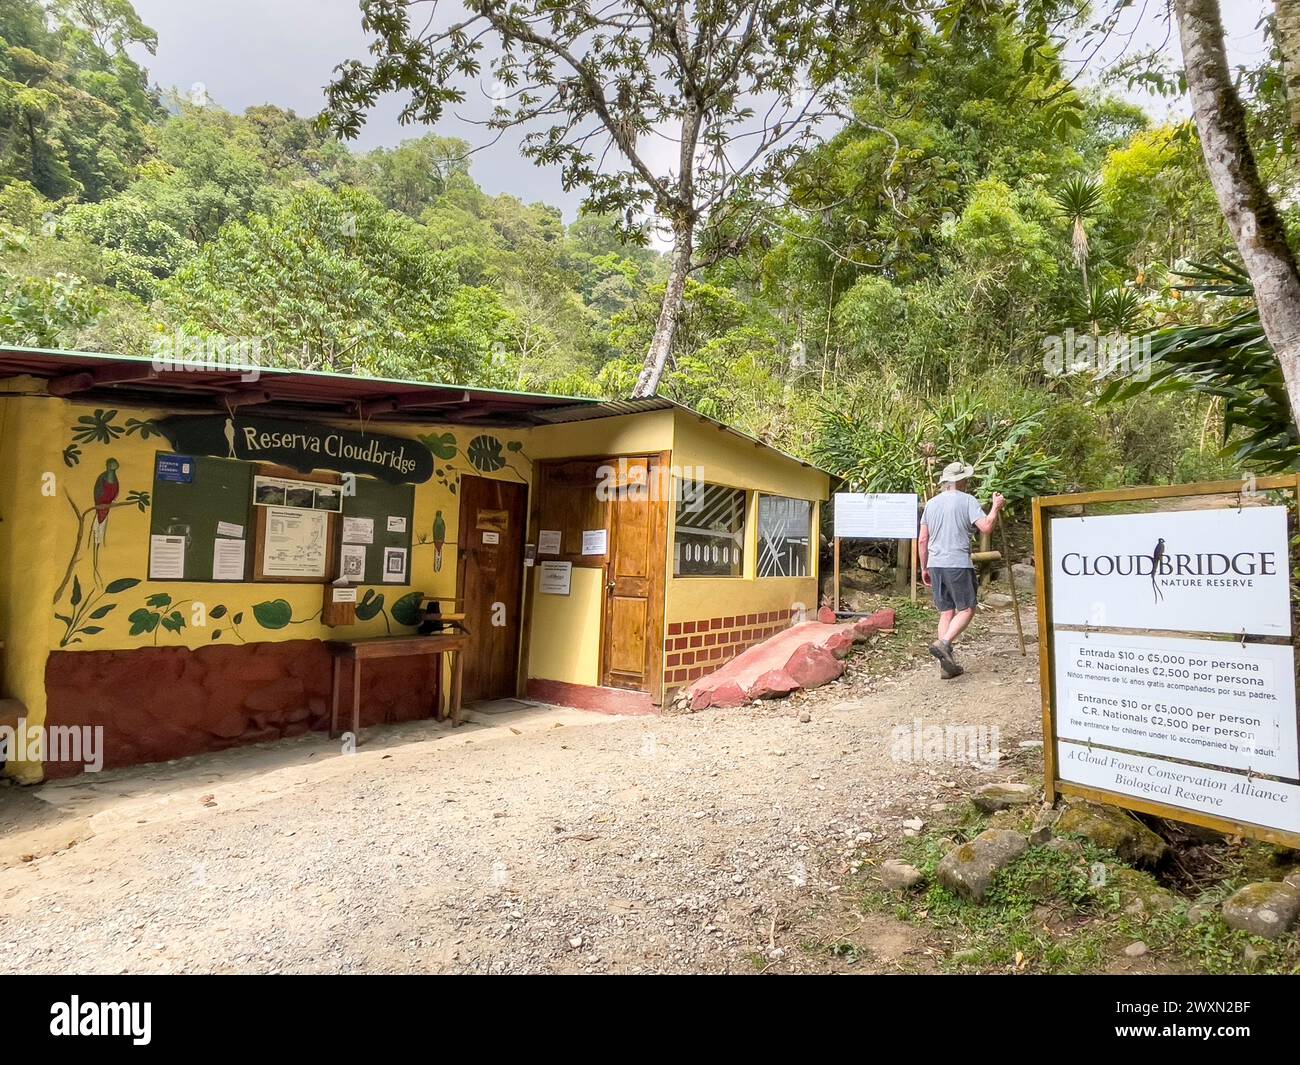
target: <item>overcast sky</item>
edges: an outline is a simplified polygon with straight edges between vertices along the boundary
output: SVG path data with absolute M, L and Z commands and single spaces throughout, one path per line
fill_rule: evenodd
M 273 103 L 309 117 L 323 106 L 323 90 L 335 65 L 349 58 L 365 58 L 367 44 L 357 0 L 133 0 L 142 19 L 159 33 L 158 55 L 136 52 L 158 85 L 187 92 L 199 82 L 215 102 L 236 113 L 256 104 Z M 572 219 L 581 196 L 561 190 L 557 168 L 537 168 L 519 157 L 514 142 L 502 142 L 475 155 L 472 171 L 480 184 L 491 193 L 511 193 L 527 201 L 541 201 L 559 206 Z M 1232 61 L 1257 62 L 1263 49 L 1256 27 L 1267 0 L 1222 0 Z M 371 115 L 358 142 L 358 147 L 390 146 L 427 130 L 397 123 L 398 104 L 391 98 L 382 102 Z M 447 117 L 434 132 L 482 144 L 489 136 L 482 128 Z M 1136 48 L 1156 45 L 1167 35 L 1163 22 L 1148 12 L 1131 44 Z M 1170 105 L 1162 101 L 1148 104 L 1159 118 Z M 1147 0 L 1146 11 L 1161 11 L 1162 0 Z M 1133 26 L 1130 20 L 1112 40 L 1122 40 Z M 1098 58 L 1103 61 L 1118 49 L 1114 43 Z

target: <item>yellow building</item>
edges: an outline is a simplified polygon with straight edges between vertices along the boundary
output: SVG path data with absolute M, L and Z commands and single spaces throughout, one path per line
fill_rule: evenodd
M 614 712 L 653 712 L 673 691 L 816 608 L 818 511 L 830 492 L 828 474 L 667 400 L 597 401 L 284 370 L 173 364 L 118 356 L 5 348 L 0 349 L 0 630 L 4 697 L 21 704 L 27 731 L 101 727 L 104 766 L 159 760 L 325 728 L 340 684 L 331 681 L 339 649 L 416 633 L 431 603 L 465 620 L 464 700 L 518 696 Z M 440 655 L 386 657 L 363 669 L 359 701 L 361 725 L 425 717 L 447 695 Z M 5 770 L 25 781 L 81 770 L 82 762 L 18 743 Z

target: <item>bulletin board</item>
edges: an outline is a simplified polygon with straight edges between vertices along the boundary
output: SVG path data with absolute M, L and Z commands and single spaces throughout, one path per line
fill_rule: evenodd
M 337 573 L 340 515 L 337 511 L 309 508 L 307 504 L 295 508 L 291 497 L 296 489 L 290 489 L 284 505 L 254 505 L 252 524 L 253 579 L 257 581 L 325 584 L 331 582 Z M 311 485 L 338 487 L 342 481 L 339 475 L 331 472 L 300 473 L 285 467 L 261 464 L 253 468 L 256 477 L 276 479 L 305 486 L 311 503 Z M 293 573 L 276 564 L 279 556 L 295 549 L 319 557 L 317 569 L 310 573 Z M 295 527 L 303 538 L 310 538 L 314 544 L 294 543 L 292 532 Z
M 185 540 L 183 576 L 168 579 L 190 582 L 210 582 L 214 580 L 213 567 L 215 544 L 220 523 L 228 538 L 243 538 L 246 542 L 250 536 L 250 506 L 253 465 L 242 461 L 202 456 L 177 456 L 161 451 L 155 456 L 153 495 L 150 510 L 150 536 L 182 536 Z M 171 460 L 181 459 L 191 464 L 191 479 L 187 482 L 159 478 L 159 456 Z M 246 553 L 243 579 L 247 580 L 252 553 Z
M 373 523 L 372 541 L 367 545 L 363 580 L 354 583 L 370 584 L 397 583 L 409 586 L 412 580 L 412 562 L 411 551 L 413 538 L 414 486 L 407 484 L 391 484 L 372 477 L 356 476 L 353 494 L 343 496 L 343 526 L 348 518 L 366 518 Z M 384 557 L 386 547 L 405 550 L 406 564 L 405 579 L 400 582 L 384 581 Z M 399 519 L 400 529 L 390 529 L 390 518 Z

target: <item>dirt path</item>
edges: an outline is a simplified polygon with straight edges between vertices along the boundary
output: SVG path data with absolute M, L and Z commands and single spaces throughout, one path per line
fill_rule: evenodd
M 1004 752 L 1038 733 L 1037 659 L 1021 659 L 1010 635 L 986 637 L 971 649 L 966 677 L 940 685 L 930 661 L 889 680 L 871 682 L 857 668 L 829 687 L 784 702 L 683 716 L 620 719 L 547 708 L 453 729 L 426 723 L 373 731 L 355 756 L 318 737 L 32 789 L 0 788 L 0 970 L 15 972 L 406 972 L 926 971 L 931 958 L 915 930 L 886 918 L 862 918 L 842 886 L 853 867 L 896 842 L 904 821 L 958 798 L 967 783 L 1014 777 L 1018 771 L 891 758 L 898 726 L 997 725 Z

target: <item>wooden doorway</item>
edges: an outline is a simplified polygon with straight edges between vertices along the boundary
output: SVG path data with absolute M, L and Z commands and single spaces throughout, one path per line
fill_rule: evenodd
M 457 588 L 463 603 L 469 635 L 462 699 L 467 702 L 516 696 L 517 688 L 527 494 L 524 484 L 466 475 L 460 481 Z
M 661 456 L 638 456 L 609 460 L 618 471 L 616 496 L 607 505 L 606 603 L 603 616 L 602 685 L 647 692 L 658 702 L 662 692 L 664 592 L 666 577 L 667 500 L 662 498 L 671 481 L 660 484 Z

